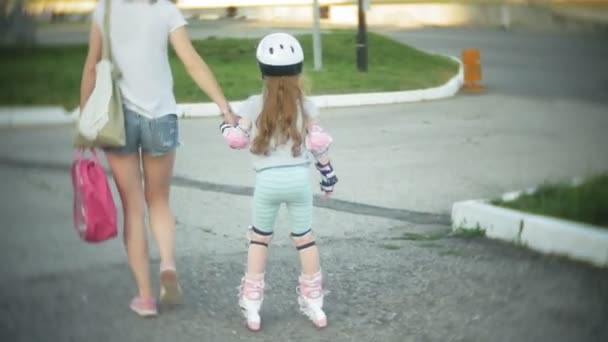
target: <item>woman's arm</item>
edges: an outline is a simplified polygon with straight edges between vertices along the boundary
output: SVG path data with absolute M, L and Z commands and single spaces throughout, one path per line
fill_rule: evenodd
M 80 93 L 80 110 L 82 111 L 95 86 L 96 78 L 96 64 L 100 61 L 102 54 L 102 35 L 96 23 L 92 23 L 89 36 L 89 40 L 88 51 L 82 73 Z
M 224 116 L 224 120 L 232 125 L 237 124 L 237 118 L 232 111 L 216 79 L 208 66 L 193 47 L 185 27 L 180 27 L 173 31 L 170 36 L 171 43 L 178 56 L 184 65 L 188 73 L 197 85 L 208 95 L 210 99 L 218 105 L 221 111 Z

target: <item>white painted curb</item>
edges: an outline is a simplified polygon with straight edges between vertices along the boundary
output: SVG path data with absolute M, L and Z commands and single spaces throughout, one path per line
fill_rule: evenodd
M 464 81 L 464 75 L 463 66 L 460 60 L 454 57 L 450 57 L 459 64 L 459 68 L 458 73 L 442 86 L 418 90 L 390 92 L 366 93 L 361 93 L 337 95 L 332 95 L 310 96 L 314 103 L 320 108 L 330 108 L 390 104 L 435 100 L 452 97 L 458 92 Z M 179 106 L 182 112 L 181 116 L 186 118 L 191 117 L 207 117 L 219 115 L 217 107 L 212 103 L 203 103 L 201 104 L 184 104 Z M 232 105 L 237 109 L 241 102 L 232 102 Z
M 62 107 L 6 107 L 0 108 L 0 127 L 13 127 L 37 125 L 43 125 L 64 124 L 73 122 L 77 118 L 73 114 L 69 113 Z
M 523 217 L 520 215 L 514 215 L 518 212 L 486 204 L 481 201 L 470 200 L 472 201 L 457 202 L 453 205 L 452 212 L 452 226 L 453 230 L 462 229 L 479 229 L 484 230 L 487 237 L 515 243 L 519 243 L 520 237 L 519 231 Z
M 493 206 L 479 199 L 454 203 L 452 210 L 452 230 L 466 229 L 464 230 L 480 229 L 485 230 L 486 236 L 493 239 L 499 239 L 523 246 L 539 252 L 566 256 L 576 260 L 585 261 L 601 267 L 608 267 L 608 230 L 590 225 L 554 218 L 525 213 L 515 210 Z
M 418 90 L 390 92 L 346 94 L 340 95 L 323 95 L 310 97 L 319 108 L 330 108 L 373 105 L 391 104 L 434 100 L 452 97 L 458 92 L 464 81 L 463 65 L 460 60 L 454 57 L 450 57 L 459 63 L 459 71 L 455 76 L 442 86 Z M 78 108 L 70 112 L 61 107 L 0 107 L 0 127 L 15 127 L 37 125 L 43 125 L 64 124 L 73 122 L 77 119 Z M 219 110 L 214 103 L 188 103 L 178 105 L 179 111 L 178 116 L 182 118 L 190 118 L 219 116 Z M 239 107 L 242 101 L 235 101 L 230 104 L 235 108 Z

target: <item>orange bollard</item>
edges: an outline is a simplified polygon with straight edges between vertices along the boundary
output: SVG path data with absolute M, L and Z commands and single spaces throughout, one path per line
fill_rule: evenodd
M 479 50 L 475 49 L 466 49 L 462 51 L 462 59 L 464 70 L 464 80 L 463 89 L 470 91 L 483 91 L 483 86 L 477 82 L 481 82 L 482 76 L 480 54 Z

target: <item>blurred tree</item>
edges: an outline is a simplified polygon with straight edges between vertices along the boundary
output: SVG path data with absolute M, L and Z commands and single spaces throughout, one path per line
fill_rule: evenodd
M 26 12 L 24 4 L 25 0 L 0 0 L 0 44 L 17 45 L 32 45 L 35 41 L 35 20 Z

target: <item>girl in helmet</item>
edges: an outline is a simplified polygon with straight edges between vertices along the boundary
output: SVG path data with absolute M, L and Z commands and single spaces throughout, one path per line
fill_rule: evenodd
M 304 96 L 300 83 L 304 56 L 301 46 L 293 36 L 282 32 L 265 36 L 259 44 L 256 53 L 264 84 L 263 94 L 249 97 L 237 113 L 241 118 L 236 128 L 224 122 L 221 127 L 225 140 L 231 148 L 242 149 L 249 146 L 256 172 L 256 181 L 253 199 L 253 222 L 250 228 L 247 269 L 240 286 L 239 303 L 250 330 L 256 331 L 261 328 L 260 310 L 264 294 L 264 276 L 268 246 L 271 240 L 277 211 L 282 203 L 286 203 L 292 228 L 291 236 L 300 257 L 302 269 L 297 289 L 298 301 L 301 310 L 319 329 L 327 326 L 327 318 L 322 308 L 324 295 L 318 249 L 312 231 L 312 215 L 313 199 L 309 166 L 313 161 L 321 174 L 321 188 L 326 198 L 330 195 L 337 180 L 326 153 L 332 138 L 317 125 L 318 110 L 312 102 Z

